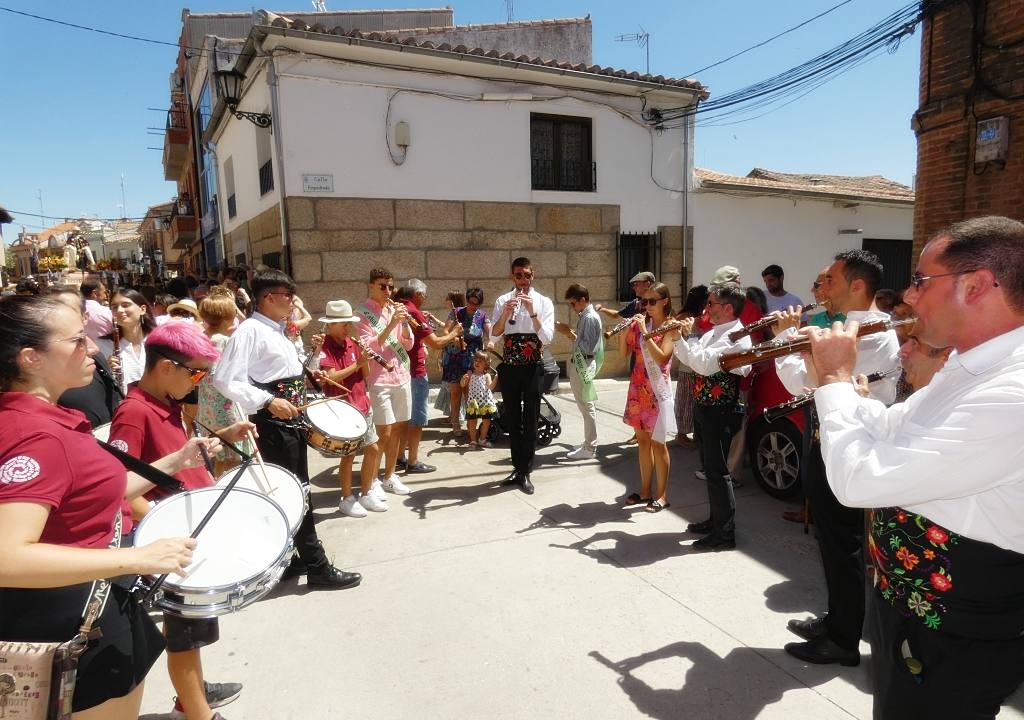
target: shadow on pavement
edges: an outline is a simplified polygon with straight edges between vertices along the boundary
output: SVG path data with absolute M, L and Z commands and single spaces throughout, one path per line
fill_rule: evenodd
M 568 529 L 578 528 L 582 529 L 593 528 L 600 524 L 613 523 L 630 523 L 634 522 L 629 512 L 625 511 L 620 503 L 592 502 L 574 506 L 563 503 L 540 510 L 540 517 L 533 523 L 527 527 L 516 531 L 517 535 L 538 529 L 551 529 L 555 528 Z
M 487 482 L 470 486 L 438 487 L 418 490 L 405 498 L 404 506 L 417 513 L 420 519 L 426 519 L 427 513 L 443 509 L 470 505 L 483 498 L 503 493 L 516 491 L 516 488 L 502 486 L 498 484 L 503 477 L 500 473 L 496 478 Z
M 779 701 L 787 691 L 808 687 L 784 668 L 796 662 L 781 650 L 758 648 L 737 648 L 723 658 L 700 643 L 680 641 L 650 652 L 613 662 L 598 651 L 589 652 L 591 657 L 617 674 L 617 682 L 643 716 L 664 720 L 718 718 L 745 720 L 759 717 L 767 706 Z M 637 672 L 650 663 L 679 658 L 692 664 L 679 680 L 678 687 L 657 688 L 637 677 Z M 866 692 L 862 686 L 866 673 L 835 668 L 821 668 L 827 672 L 818 678 L 823 684 L 840 674 Z M 767 682 L 752 682 L 752 678 L 763 675 L 757 668 L 764 660 L 782 670 Z
M 569 545 L 563 545 L 552 543 L 550 547 L 574 550 L 601 563 L 624 568 L 632 568 L 649 565 L 673 557 L 691 554 L 698 552 L 690 547 L 688 541 L 698 539 L 699 536 L 679 532 L 659 533 L 636 535 L 621 531 L 603 531 Z M 609 548 L 596 548 L 590 546 L 611 541 L 615 544 Z

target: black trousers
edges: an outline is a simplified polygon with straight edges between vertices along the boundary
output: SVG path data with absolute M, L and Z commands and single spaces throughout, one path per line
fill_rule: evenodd
M 278 465 L 296 474 L 305 485 L 309 484 L 307 450 L 304 433 L 298 426 L 275 419 L 265 411 L 261 411 L 249 419 L 257 425 L 258 445 L 265 461 Z M 329 563 L 315 528 L 312 502 L 310 502 L 305 515 L 294 537 L 295 548 L 302 562 L 310 568 L 322 568 Z
M 825 576 L 828 598 L 828 613 L 825 623 L 830 639 L 842 648 L 849 650 L 856 649 L 862 635 L 865 613 L 865 576 L 863 551 L 864 537 L 864 515 L 862 510 L 841 505 L 828 485 L 819 442 L 814 440 L 804 458 L 802 475 L 804 490 L 809 502 Z
M 507 425 L 510 441 L 512 462 L 515 470 L 522 474 L 529 474 L 532 469 L 535 451 L 538 419 L 540 410 L 540 379 L 542 375 L 542 366 L 538 363 L 524 365 L 511 365 L 503 364 L 499 366 L 499 384 L 503 402 L 502 424 Z
M 876 593 L 872 593 L 869 630 L 872 653 L 874 720 L 904 720 L 910 718 L 955 718 L 959 720 L 989 720 L 995 717 L 1004 701 L 1024 680 L 1024 637 L 1005 640 L 984 640 L 955 636 L 928 628 L 917 618 L 905 618 Z M 921 673 L 915 676 L 909 671 L 905 659 L 904 640 L 908 645 L 909 654 L 921 664 Z
M 712 535 L 732 540 L 735 535 L 735 496 L 731 482 L 726 478 L 729 474 L 727 460 L 733 436 L 738 432 L 742 424 L 743 414 L 735 407 L 724 407 L 696 405 L 694 409 L 694 436 L 697 443 L 706 480 L 712 525 Z

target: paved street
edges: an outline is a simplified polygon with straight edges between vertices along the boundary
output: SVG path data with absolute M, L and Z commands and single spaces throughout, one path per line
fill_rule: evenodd
M 788 506 L 765 495 L 750 477 L 737 493 L 739 551 L 719 554 L 693 554 L 684 525 L 707 515 L 703 483 L 695 479 L 696 453 L 673 445 L 669 510 L 656 515 L 621 507 L 620 498 L 637 488 L 635 451 L 621 444 L 631 433 L 620 420 L 627 384 L 600 380 L 600 461 L 569 463 L 560 459 L 583 435 L 568 388 L 550 400 L 563 415 L 562 435 L 538 454 L 533 497 L 495 484 L 510 471 L 505 445 L 477 452 L 451 442 L 450 431 L 435 426 L 425 431 L 421 454 L 438 472 L 405 479 L 415 492 L 406 499 L 391 497 L 389 512 L 357 520 L 339 515 L 335 462 L 310 453 L 320 536 L 340 567 L 363 572 L 363 586 L 342 592 L 307 592 L 302 579 L 282 583 L 269 597 L 238 614 L 221 619 L 221 642 L 203 651 L 207 679 L 245 683 L 242 698 L 221 710 L 227 718 L 363 718 L 375 720 L 453 718 L 650 718 L 690 720 L 764 718 L 870 718 L 866 662 L 857 668 L 806 666 L 782 652 L 782 644 L 797 639 L 785 629 L 787 619 L 822 610 L 823 583 L 814 539 L 778 516 Z M 162 659 L 149 676 L 143 710 L 149 720 L 167 717 L 173 692 Z M 1021 694 L 999 717 L 1024 718 Z

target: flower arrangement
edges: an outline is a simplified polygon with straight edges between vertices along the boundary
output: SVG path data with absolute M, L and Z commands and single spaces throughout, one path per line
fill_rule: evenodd
M 67 265 L 63 257 L 56 255 L 52 255 L 48 256 L 40 257 L 38 261 L 38 267 L 40 271 L 58 271 L 66 269 Z

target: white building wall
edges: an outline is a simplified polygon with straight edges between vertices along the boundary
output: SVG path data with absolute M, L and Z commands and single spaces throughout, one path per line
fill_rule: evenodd
M 761 271 L 769 264 L 780 264 L 786 272 L 786 288 L 808 302 L 811 285 L 820 270 L 830 263 L 835 253 L 844 250 L 861 248 L 863 238 L 902 240 L 912 241 L 913 207 L 861 204 L 852 208 L 836 207 L 831 200 L 814 200 L 785 197 L 732 194 L 702 190 L 692 196 L 692 207 L 694 284 L 707 284 L 717 268 L 727 264 L 738 267 L 743 284 L 762 286 Z M 862 229 L 862 234 L 838 234 L 843 229 Z
M 639 118 L 640 100 L 538 86 L 371 67 L 323 59 L 278 59 L 281 110 L 273 122 L 284 143 L 287 196 L 303 195 L 303 174 L 333 174 L 335 192 L 309 196 L 602 204 L 620 204 L 622 231 L 653 231 L 660 225 L 682 224 L 683 129 L 655 132 L 621 114 Z M 532 192 L 530 166 L 530 112 L 591 117 L 593 157 L 597 164 L 597 192 Z M 216 144 L 221 167 L 226 156 L 234 157 L 237 217 L 225 223 L 227 232 L 266 208 L 275 200 L 257 198 L 254 126 L 233 119 Z M 403 164 L 392 163 L 385 141 L 385 121 L 390 97 L 389 133 L 400 120 L 410 125 L 411 144 Z M 258 110 L 270 105 L 265 80 L 254 81 L 242 104 L 245 109 Z M 467 100 L 487 93 L 532 95 L 535 100 Z M 665 96 L 660 105 L 680 104 L 685 95 Z M 398 160 L 401 151 L 392 143 L 392 151 Z M 281 185 L 275 168 L 276 189 Z

